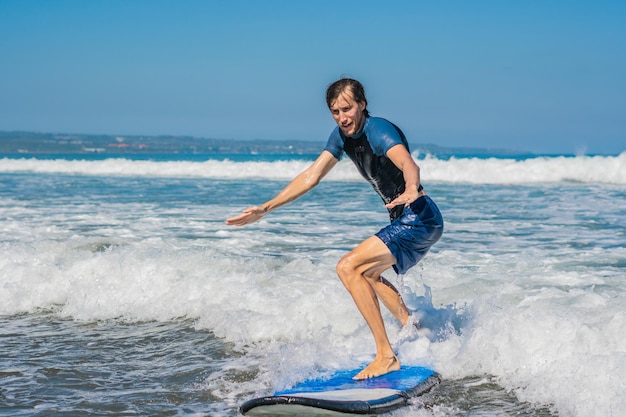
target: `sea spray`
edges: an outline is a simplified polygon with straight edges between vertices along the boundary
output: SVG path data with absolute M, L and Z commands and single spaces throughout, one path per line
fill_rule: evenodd
M 474 157 L 441 159 L 431 156 L 417 161 L 422 170 L 425 184 L 433 181 L 440 182 L 483 184 L 537 184 L 565 182 L 626 185 L 626 151 L 617 156 L 575 156 L 531 157 L 523 159 L 483 158 Z M 313 161 L 298 159 L 269 161 L 265 159 L 256 162 L 253 155 L 246 161 L 234 161 L 215 155 L 204 161 L 190 161 L 136 160 L 120 158 L 111 158 L 103 160 L 72 160 L 60 159 L 48 160 L 32 158 L 0 158 L 0 173 L 28 173 L 105 176 L 130 176 L 235 179 L 266 179 L 289 180 L 304 170 Z M 326 179 L 333 181 L 358 181 L 362 179 L 348 160 L 342 160 Z
M 242 229 L 225 226 L 224 219 L 276 194 L 304 163 L 272 164 L 265 173 L 249 162 L 220 164 L 222 172 L 203 176 L 202 165 L 168 165 L 149 161 L 147 166 L 106 161 L 103 170 L 90 162 L 59 173 L 36 173 L 54 166 L 47 161 L 28 160 L 21 166 L 10 168 L 1 159 L 0 172 L 0 288 L 3 340 L 12 346 L 0 355 L 3 368 L 3 413 L 32 416 L 35 405 L 49 413 L 104 413 L 237 415 L 237 404 L 255 394 L 290 384 L 302 377 L 367 363 L 376 351 L 370 332 L 335 273 L 335 264 L 345 253 L 389 222 L 382 201 L 356 176 L 350 164 L 337 165 L 336 177 L 329 178 L 301 199 Z M 443 178 L 443 172 L 426 160 L 420 162 L 425 189 L 441 208 L 447 226 L 445 234 L 420 263 L 402 278 L 415 298 L 405 295 L 424 327 L 413 338 L 401 339 L 402 328 L 390 313 L 383 309 L 386 327 L 403 363 L 432 366 L 444 377 L 438 396 L 426 411 L 416 406 L 403 415 L 499 415 L 509 412 L 528 415 L 605 416 L 625 414 L 625 295 L 626 190 L 623 183 L 570 178 L 543 180 L 526 181 L 525 166 L 515 162 L 470 161 L 498 178 L 498 164 L 511 164 L 513 171 L 498 184 Z M 582 157 L 565 160 L 551 158 L 535 162 L 549 170 L 566 163 L 588 164 Z M 603 157 L 591 165 L 601 172 L 618 157 Z M 243 167 L 260 177 L 240 179 L 233 177 Z M 460 174 L 465 167 L 456 160 L 442 166 Z M 130 366 L 117 358 L 132 358 Z

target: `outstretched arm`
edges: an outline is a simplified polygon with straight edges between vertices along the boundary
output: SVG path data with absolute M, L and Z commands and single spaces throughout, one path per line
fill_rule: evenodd
M 408 151 L 404 146 L 399 144 L 393 147 L 387 151 L 387 157 L 402 171 L 405 182 L 405 190 L 406 191 L 385 206 L 390 209 L 398 205 L 405 204 L 410 204 L 423 194 L 423 192 L 418 192 L 420 181 L 420 174 L 419 166 L 417 165 Z
M 280 192 L 272 199 L 259 206 L 254 206 L 245 210 L 238 216 L 227 219 L 225 224 L 237 226 L 242 226 L 258 220 L 271 211 L 279 207 L 289 203 L 297 199 L 316 186 L 320 181 L 337 163 L 337 159 L 328 151 L 323 151 L 317 159 L 305 170 L 297 176 Z

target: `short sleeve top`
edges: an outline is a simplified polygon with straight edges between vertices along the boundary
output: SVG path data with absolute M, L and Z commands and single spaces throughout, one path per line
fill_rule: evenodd
M 373 187 L 386 204 L 404 192 L 405 184 L 402 172 L 386 155 L 387 151 L 397 145 L 403 145 L 409 151 L 408 143 L 404 134 L 397 126 L 383 118 L 367 117 L 361 130 L 353 136 L 347 137 L 338 126 L 333 131 L 330 135 L 325 150 L 331 153 L 338 161 L 345 152 L 354 163 L 361 174 Z M 389 210 L 391 221 L 399 216 L 403 209 L 401 205 Z

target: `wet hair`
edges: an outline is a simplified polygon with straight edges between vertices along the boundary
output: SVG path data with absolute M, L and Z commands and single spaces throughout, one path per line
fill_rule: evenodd
M 358 103 L 365 103 L 364 115 L 369 118 L 369 113 L 367 109 L 367 100 L 363 86 L 359 81 L 349 78 L 341 78 L 329 85 L 326 91 L 326 100 L 328 108 L 330 109 L 332 102 L 336 100 L 339 96 L 339 95 L 345 91 L 351 93 L 353 99 Z

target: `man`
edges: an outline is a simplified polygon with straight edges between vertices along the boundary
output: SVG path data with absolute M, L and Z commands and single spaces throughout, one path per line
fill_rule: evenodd
M 386 120 L 369 116 L 364 88 L 357 80 L 342 78 L 329 86 L 326 92 L 326 101 L 332 116 L 337 124 L 320 156 L 272 199 L 259 206 L 250 207 L 241 214 L 226 221 L 230 225 L 241 226 L 258 220 L 271 211 L 295 200 L 316 186 L 320 181 L 336 164 L 344 152 L 350 157 L 359 171 L 381 197 L 389 211 L 391 224 L 361 243 L 339 261 L 336 268 L 338 275 L 350 294 L 373 334 L 376 346 L 376 355 L 374 361 L 356 375 L 355 379 L 373 378 L 401 368 L 400 363 L 389 342 L 380 310 L 379 299 L 390 310 L 403 326 L 408 324 L 410 315 L 398 291 L 381 274 L 392 266 L 398 274 L 403 274 L 420 260 L 434 243 L 438 241 L 443 231 L 443 219 L 436 205 L 426 194 L 421 186 L 419 168 L 411 156 L 405 136 L 396 126 Z

